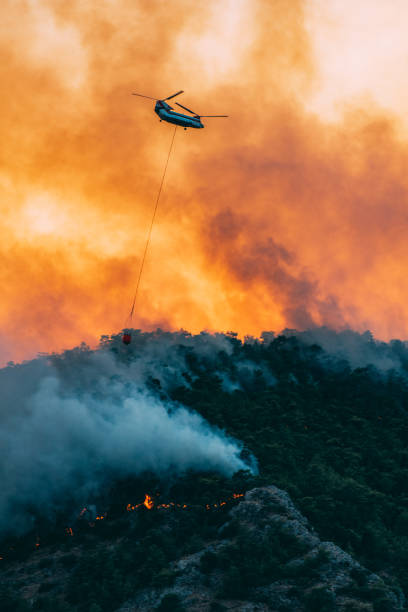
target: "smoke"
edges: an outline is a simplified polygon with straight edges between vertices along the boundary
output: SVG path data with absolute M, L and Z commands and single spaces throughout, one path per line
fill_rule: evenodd
M 178 131 L 146 263 L 136 314 L 136 326 L 147 329 L 229 330 L 258 336 L 262 329 L 305 328 L 324 325 L 335 328 L 371 329 L 380 338 L 405 337 L 408 332 L 407 286 L 407 147 L 398 117 L 365 99 L 363 107 L 350 105 L 334 124 L 311 112 L 307 97 L 319 87 L 312 41 L 306 22 L 307 2 L 225 0 L 202 3 L 174 0 L 170 13 L 168 3 L 127 0 L 92 2 L 16 2 L 5 2 L 0 45 L 2 80 L 9 94 L 0 99 L 0 124 L 3 142 L 0 178 L 1 215 L 0 274 L 2 297 L 0 305 L 0 359 L 4 362 L 77 345 L 81 339 L 93 345 L 102 332 L 121 329 L 128 313 L 154 201 L 173 128 L 156 120 L 152 101 L 131 97 L 132 91 L 163 97 L 184 88 L 182 103 L 202 114 L 229 113 L 229 119 L 208 119 L 205 130 Z M 390 47 L 389 38 L 380 46 L 370 30 L 372 7 L 363 1 L 358 13 L 376 58 Z M 342 85 L 355 65 L 337 61 L 348 49 L 335 46 L 336 67 L 344 76 L 332 88 Z
M 359 333 L 348 329 L 338 332 L 325 327 L 307 330 L 302 332 L 294 330 L 283 330 L 282 334 L 288 336 L 295 336 L 303 343 L 308 345 L 317 344 L 329 355 L 346 362 L 353 368 L 372 366 L 382 373 L 392 370 L 407 374 L 408 354 L 408 343 L 398 340 L 393 340 L 389 342 L 384 342 L 374 338 L 370 331 Z
M 274 332 L 264 332 L 260 338 L 246 337 L 243 341 L 231 332 L 227 334 L 203 332 L 195 336 L 182 330 L 174 333 L 159 331 L 147 333 L 133 330 L 131 344 L 125 348 L 119 336 L 102 336 L 99 350 L 91 350 L 85 344 L 60 354 L 45 355 L 34 360 L 0 370 L 1 403 L 0 408 L 0 475 L 2 486 L 0 501 L 0 533 L 25 532 L 38 514 L 51 516 L 69 500 L 88 505 L 104 485 L 118 478 L 154 473 L 160 478 L 177 477 L 188 470 L 199 471 L 213 470 L 228 476 L 241 469 L 257 472 L 255 458 L 244 458 L 242 445 L 208 423 L 198 414 L 172 401 L 173 392 L 181 388 L 193 388 L 196 378 L 209 375 L 218 377 L 221 390 L 226 393 L 243 392 L 255 398 L 259 388 L 274 387 L 280 380 L 279 350 L 280 344 Z M 348 329 L 338 332 L 323 327 L 300 331 L 285 329 L 280 335 L 296 338 L 300 347 L 318 344 L 322 350 L 313 354 L 324 368 L 352 368 L 372 366 L 382 373 L 393 370 L 408 377 L 408 344 L 400 341 L 383 342 L 375 339 L 370 332 L 359 333 Z M 288 376 L 293 384 L 297 384 L 295 376 Z
M 164 387 L 175 384 L 182 374 L 181 359 L 172 360 L 164 341 L 160 357 L 156 346 L 146 353 L 146 361 L 131 363 L 108 350 L 90 351 L 84 346 L 49 359 L 45 357 L 0 371 L 3 399 L 0 412 L 0 477 L 2 484 L 0 503 L 0 534 L 29 531 L 36 514 L 50 516 L 69 500 L 84 503 L 100 491 L 103 485 L 121 477 L 141 475 L 145 472 L 153 473 L 162 478 L 180 475 L 187 471 L 216 471 L 228 476 L 241 469 L 256 471 L 255 459 L 249 466 L 240 456 L 242 445 L 207 423 L 200 415 L 149 392 L 145 383 L 149 376 L 160 376 Z M 167 349 L 169 364 L 159 365 Z M 221 339 L 213 338 L 213 347 Z M 200 345 L 205 355 L 205 342 Z

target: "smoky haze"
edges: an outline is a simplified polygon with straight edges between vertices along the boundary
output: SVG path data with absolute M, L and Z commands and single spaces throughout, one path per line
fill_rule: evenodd
M 192 387 L 198 375 L 210 371 L 217 374 L 221 387 L 227 394 L 237 391 L 255 393 L 260 375 L 268 387 L 276 385 L 279 376 L 265 353 L 258 353 L 256 361 L 249 356 L 246 345 L 269 346 L 278 335 L 265 331 L 260 338 L 248 337 L 242 343 L 235 334 L 203 333 L 194 336 L 184 331 L 171 333 L 158 330 L 150 333 L 133 331 L 131 344 L 125 348 L 119 336 L 102 336 L 99 350 L 91 350 L 85 345 L 63 353 L 46 356 L 0 370 L 0 476 L 2 485 L 0 503 L 0 533 L 22 533 L 29 530 L 36 515 L 51 517 L 69 501 L 72 506 L 91 503 L 103 486 L 119 478 L 154 473 L 160 478 L 176 478 L 187 471 L 215 471 L 228 476 L 241 469 L 257 472 L 256 460 L 241 444 L 210 425 L 199 415 L 170 400 L 172 392 L 181 387 Z M 319 345 L 322 350 L 315 355 L 324 368 L 374 366 L 378 375 L 393 370 L 408 377 L 408 344 L 397 340 L 386 343 L 375 339 L 369 331 L 362 334 L 348 330 L 336 332 L 328 328 L 312 328 L 306 331 L 285 330 L 281 333 L 287 337 L 295 336 L 301 346 Z
M 335 124 L 307 110 L 305 100 L 319 83 L 310 35 L 304 23 L 308 2 L 223 0 L 203 3 L 174 0 L 171 12 L 167 3 L 127 0 L 92 2 L 75 0 L 69 3 L 5 2 L 0 43 L 2 82 L 8 93 L 0 98 L 1 158 L 0 193 L 2 204 L 0 254 L 0 361 L 22 360 L 42 351 L 63 350 L 84 340 L 93 345 L 102 332 L 121 329 L 128 314 L 151 214 L 173 129 L 158 120 L 153 111 L 154 102 L 130 96 L 131 91 L 162 97 L 184 88 L 180 101 L 200 114 L 230 114 L 228 119 L 207 119 L 205 130 L 178 131 L 142 281 L 134 325 L 146 329 L 232 330 L 257 336 L 262 330 L 326 325 L 335 328 L 371 329 L 378 338 L 408 337 L 407 227 L 408 153 L 398 117 L 366 98 L 363 104 L 350 103 Z M 367 29 L 370 15 L 369 3 L 361 3 L 367 9 Z
M 0 414 L 0 479 L 2 484 L 0 503 L 0 534 L 22 533 L 30 529 L 36 515 L 52 518 L 54 511 L 66 507 L 68 500 L 75 509 L 75 503 L 90 503 L 104 485 L 122 477 L 142 475 L 146 471 L 162 478 L 176 477 L 188 471 L 215 471 L 228 476 L 241 469 L 256 472 L 255 458 L 241 459 L 242 445 L 210 425 L 198 414 L 149 392 L 146 383 L 149 378 L 161 379 L 163 392 L 181 382 L 186 364 L 170 347 L 177 345 L 177 338 L 170 338 L 160 346 L 154 342 L 145 350 L 143 360 L 130 361 L 105 348 L 94 352 L 84 347 L 48 358 L 43 357 L 19 366 L 9 367 L 0 371 L 2 398 Z M 222 344 L 227 348 L 227 340 L 219 338 L 208 338 L 203 342 L 196 342 L 203 356 Z

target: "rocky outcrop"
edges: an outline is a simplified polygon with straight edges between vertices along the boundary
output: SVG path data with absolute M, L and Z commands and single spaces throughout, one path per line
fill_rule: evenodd
M 392 612 L 404 609 L 404 598 L 401 592 L 386 585 L 382 579 L 365 568 L 332 542 L 322 542 L 303 516 L 294 505 L 287 493 L 273 486 L 254 489 L 246 493 L 245 498 L 229 512 L 228 520 L 219 530 L 220 539 L 209 543 L 199 552 L 177 560 L 172 566 L 176 577 L 172 586 L 164 589 L 146 589 L 120 608 L 120 612 L 152 611 L 161 605 L 161 609 L 184 609 L 194 612 L 213 612 L 225 610 L 252 612 L 274 611 L 327 612 L 331 610 L 371 612 L 387 611 Z M 250 557 L 251 545 L 259 556 Z

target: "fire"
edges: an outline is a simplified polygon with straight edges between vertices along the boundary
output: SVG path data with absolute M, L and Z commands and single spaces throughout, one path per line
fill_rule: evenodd
M 145 498 L 143 504 L 146 508 L 150 510 L 151 509 L 154 507 L 154 503 L 152 498 L 147 494 L 146 493 Z
M 129 503 L 126 507 L 126 510 L 129 512 L 133 511 L 137 509 L 142 506 L 144 506 L 148 509 L 151 510 L 154 506 L 154 502 L 152 498 L 152 497 L 145 493 L 145 497 L 144 501 L 138 504 L 133 505 Z
M 165 509 L 173 509 L 171 508 L 185 509 L 189 508 L 188 504 L 181 504 L 173 502 L 159 504 L 154 501 L 153 497 L 146 493 L 143 501 L 137 504 L 128 503 L 126 507 L 127 512 L 132 512 L 144 506 L 146 509 L 151 510 L 154 508 L 158 510 Z M 207 504 L 203 507 L 208 511 L 214 508 L 220 508 L 227 505 L 229 503 L 244 497 L 244 493 L 234 493 L 224 501 L 218 501 L 217 503 Z M 107 518 L 107 514 L 106 512 L 102 514 L 96 515 L 94 520 L 88 522 L 89 527 L 95 527 L 96 521 L 101 521 Z M 68 536 L 74 536 L 73 528 L 69 527 L 65 527 L 65 534 Z M 84 507 L 79 514 L 78 518 L 84 517 L 85 513 L 89 511 L 87 507 Z M 40 547 L 39 538 L 37 538 L 36 547 Z
M 128 503 L 126 507 L 127 512 L 135 511 L 143 506 L 148 510 L 157 509 L 155 510 L 178 509 L 184 510 L 192 507 L 187 504 L 181 504 L 173 502 L 159 504 L 155 502 L 152 496 L 146 493 L 143 501 L 134 505 Z M 223 501 L 219 501 L 215 503 L 206 504 L 202 507 L 208 511 L 220 508 L 227 505 L 229 503 L 244 497 L 245 493 L 234 493 Z M 86 521 L 90 527 L 95 527 L 97 522 L 99 522 L 108 518 L 107 512 L 95 516 L 94 520 L 90 521 L 87 518 Z M 69 537 L 74 537 L 74 532 L 72 527 L 64 527 L 65 535 Z M 86 513 L 91 511 L 86 507 L 84 507 L 77 516 L 77 519 L 82 519 Z M 35 547 L 37 550 L 40 546 L 40 538 L 38 534 L 35 543 Z M 2 555 L 0 555 L 0 562 L 6 558 Z M 155 497 L 159 497 L 158 492 Z M 11 546 L 9 550 L 14 550 Z
M 178 508 L 183 509 L 187 509 L 189 506 L 186 504 L 177 504 L 173 502 L 166 503 L 160 504 L 155 504 L 151 496 L 145 493 L 145 498 L 143 502 L 133 505 L 129 503 L 126 507 L 127 512 L 132 512 L 143 506 L 150 510 L 154 507 L 159 510 L 162 509 Z M 244 497 L 244 493 L 233 493 L 231 497 L 227 498 L 227 500 L 221 501 L 217 503 L 205 505 L 206 510 L 210 510 L 212 508 L 219 508 L 227 505 L 227 503 Z
M 155 507 L 157 510 L 166 509 L 185 509 L 189 508 L 188 504 L 180 504 L 173 502 L 158 504 L 154 500 L 150 495 L 146 493 L 143 502 L 133 505 L 129 502 L 126 507 L 127 512 L 132 512 L 144 506 L 146 509 L 151 510 Z M 234 493 L 225 500 L 210 504 L 205 504 L 204 508 L 208 511 L 226 506 L 229 503 L 244 497 L 244 493 Z M 102 514 L 96 515 L 94 521 L 89 521 L 88 524 L 91 527 L 95 527 L 95 521 L 101 521 L 107 518 L 107 514 L 106 512 Z M 66 527 L 65 532 L 66 536 L 73 537 L 74 533 L 72 527 Z M 87 507 L 84 507 L 79 514 L 77 518 L 82 518 L 85 513 L 89 511 Z M 40 548 L 40 538 L 37 536 L 35 547 Z M 4 560 L 2 556 L 0 556 L 0 560 Z

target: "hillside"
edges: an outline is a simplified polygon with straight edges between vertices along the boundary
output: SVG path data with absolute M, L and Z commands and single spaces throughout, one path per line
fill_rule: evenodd
M 134 333 L 134 342 L 126 349 L 117 337 L 103 338 L 98 352 L 83 347 L 0 371 L 0 382 L 6 391 L 2 419 L 18 388 L 27 398 L 38 392 L 38 379 L 58 378 L 58 396 L 66 411 L 73 397 L 102 404 L 108 396 L 115 409 L 134 385 L 148 397 L 166 405 L 179 429 L 188 417 L 177 412 L 179 404 L 198 412 L 209 425 L 188 423 L 198 445 L 203 438 L 217 451 L 197 457 L 185 438 L 158 464 L 143 464 L 138 473 L 124 472 L 109 448 L 110 472 L 104 481 L 95 467 L 96 486 L 68 490 L 56 501 L 48 491 L 46 505 L 23 507 L 28 494 L 13 493 L 14 513 L 20 520 L 3 525 L 2 610 L 104 611 L 141 609 L 143 599 L 158 606 L 165 592 L 180 594 L 179 604 L 167 599 L 170 610 L 186 602 L 186 590 L 213 589 L 213 594 L 200 609 L 220 610 L 232 601 L 253 605 L 234 609 L 399 610 L 408 591 L 408 494 L 407 349 L 404 342 L 378 343 L 370 336 L 317 330 L 306 333 L 264 334 L 261 340 L 240 341 L 234 334 Z M 306 548 L 300 536 L 283 541 L 280 533 L 264 529 L 283 513 L 287 526 L 294 520 L 311 535 Z M 177 508 L 128 511 L 127 506 L 141 504 L 148 493 L 157 505 L 174 503 Z M 271 584 L 277 582 L 296 599 L 275 601 Z M 337 563 L 340 557 L 348 568 L 339 583 Z M 264 512 L 245 515 L 255 503 L 266 507 Z M 276 495 L 283 505 L 278 512 L 267 507 L 276 505 Z M 129 460 L 122 447 L 116 452 L 124 462 Z M 298 510 L 293 507 L 286 494 L 270 485 L 288 492 Z M 83 501 L 88 511 L 78 519 Z M 154 449 L 155 457 L 162 452 L 163 444 Z M 262 535 L 257 543 L 252 531 Z M 232 479 L 229 472 L 241 468 Z
M 170 512 L 157 506 L 120 518 L 111 518 L 111 529 L 80 535 L 77 542 L 49 544 L 23 562 L 15 562 L 7 574 L 13 585 L 20 585 L 24 599 L 17 600 L 3 594 L 3 612 L 31 609 L 25 602 L 34 599 L 34 610 L 116 610 L 120 601 L 126 600 L 119 608 L 119 612 L 180 611 L 189 609 L 193 612 L 239 610 L 266 612 L 270 610 L 315 612 L 321 610 L 373 611 L 403 609 L 404 597 L 398 589 L 390 587 L 377 575 L 362 566 L 332 542 L 322 542 L 293 504 L 288 495 L 275 486 L 251 489 L 233 508 L 221 513 L 213 509 L 205 518 L 199 506 L 191 506 L 179 512 L 173 508 Z

